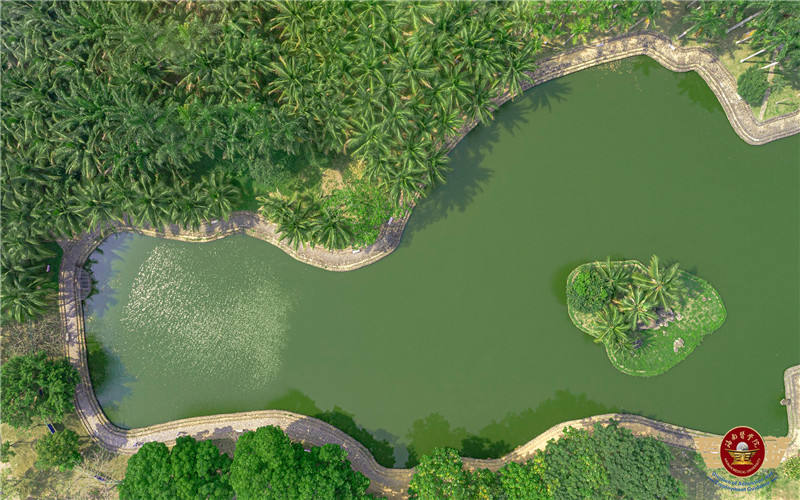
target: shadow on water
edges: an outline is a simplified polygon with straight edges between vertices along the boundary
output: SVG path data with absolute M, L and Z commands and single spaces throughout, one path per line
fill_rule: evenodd
M 108 373 L 110 366 L 110 362 L 109 355 L 94 335 L 86 335 L 86 341 L 87 359 L 92 386 L 95 391 L 101 391 L 103 388 L 108 378 Z
M 117 302 L 116 297 L 118 293 L 111 280 L 115 277 L 113 266 L 115 262 L 123 259 L 122 255 L 129 250 L 134 237 L 132 233 L 118 233 L 107 238 L 89 258 L 91 264 L 90 268 L 95 289 L 97 293 L 91 295 L 86 301 L 89 311 L 98 318 L 102 318 Z
M 551 112 L 553 104 L 562 102 L 571 91 L 571 86 L 558 80 L 554 80 L 529 89 L 524 95 L 506 103 L 496 112 L 494 121 L 488 125 L 480 125 L 471 131 L 450 154 L 450 164 L 453 168 L 444 185 L 438 187 L 415 207 L 413 215 L 404 232 L 401 246 L 408 246 L 413 238 L 415 232 L 446 217 L 455 210 L 464 211 L 491 180 L 493 174 L 491 170 L 482 166 L 483 160 L 494 152 L 494 146 L 501 139 L 501 131 L 515 135 L 518 130 L 532 118 L 530 112 L 546 108 Z
M 123 400 L 132 396 L 133 392 L 131 385 L 137 378 L 127 372 L 120 358 L 103 347 L 102 343 L 90 336 L 86 339 L 87 347 L 87 360 L 92 388 L 104 413 L 113 424 L 124 429 L 132 428 L 125 421 L 116 419 L 120 404 Z
M 663 67 L 659 63 L 652 59 L 646 56 L 639 56 L 631 59 L 632 64 L 631 65 L 632 72 L 640 72 L 645 76 L 650 76 L 651 71 L 654 69 Z
M 399 445 L 397 437 L 383 430 L 370 431 L 358 425 L 354 418 L 354 414 L 349 413 L 337 406 L 327 411 L 321 411 L 313 400 L 299 390 L 290 390 L 287 394 L 268 403 L 265 408 L 272 409 L 279 409 L 311 416 L 327 423 L 337 428 L 357 441 L 370 451 L 378 463 L 385 467 L 393 467 L 395 463 L 395 451 Z M 400 456 L 404 456 L 404 449 L 399 449 Z
M 536 86 L 528 90 L 523 97 L 531 110 L 547 109 L 550 114 L 554 103 L 560 103 L 566 100 L 566 96 L 572 92 L 571 86 L 560 79 L 556 79 Z
M 572 271 L 580 265 L 586 262 L 585 259 L 581 261 L 574 261 L 558 268 L 553 275 L 551 282 L 551 290 L 560 305 L 565 306 L 567 305 L 566 288 L 567 279 Z
M 601 414 L 619 412 L 620 409 L 589 400 L 585 395 L 576 395 L 566 390 L 556 391 L 555 396 L 542 402 L 534 409 L 530 409 L 517 413 L 508 413 L 500 422 L 494 422 L 481 429 L 477 434 L 468 432 L 462 427 L 452 428 L 448 421 L 440 414 L 434 413 L 414 422 L 408 436 L 409 457 L 405 465 L 409 467 L 417 465 L 419 456 L 431 453 L 435 447 L 448 446 L 459 450 L 460 455 L 475 458 L 497 458 L 534 438 L 551 427 L 566 420 L 578 419 Z
M 471 203 L 477 195 L 483 192 L 484 187 L 491 179 L 493 175 L 492 171 L 480 165 L 485 155 L 483 148 L 476 145 L 465 144 L 463 148 L 458 149 L 450 163 L 458 165 L 457 169 L 450 173 L 447 178 L 447 183 L 437 188 L 416 206 L 403 235 L 401 246 L 409 246 L 416 232 L 446 217 L 453 211 L 464 211 Z
M 714 94 L 702 78 L 696 72 L 690 72 L 677 75 L 678 81 L 679 94 L 684 95 L 689 98 L 691 102 L 698 105 L 703 109 L 711 113 L 719 112 L 723 111 L 721 105 Z

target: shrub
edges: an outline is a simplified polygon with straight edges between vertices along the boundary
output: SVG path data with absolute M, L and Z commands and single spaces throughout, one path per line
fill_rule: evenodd
M 46 435 L 37 441 L 35 447 L 37 454 L 37 460 L 34 465 L 40 469 L 58 468 L 63 471 L 71 469 L 80 462 L 82 458 L 79 448 L 79 436 L 73 430 L 66 430 Z
M 363 180 L 353 180 L 342 189 L 334 191 L 324 201 L 324 206 L 333 209 L 343 211 L 351 225 L 354 236 L 352 243 L 353 248 L 361 248 L 374 244 L 379 235 L 381 225 L 396 213 L 382 189 Z
M 768 86 L 767 74 L 755 67 L 751 67 L 739 76 L 737 83 L 737 92 L 745 101 L 751 105 L 756 106 L 761 104 Z
M 0 463 L 8 463 L 12 457 L 17 454 L 11 449 L 11 442 L 3 442 L 0 448 Z
M 795 456 L 784 461 L 784 462 L 781 466 L 780 471 L 781 475 L 788 478 L 792 480 L 800 480 L 800 456 Z
M 613 290 L 594 268 L 586 268 L 579 272 L 567 287 L 567 296 L 571 306 L 581 312 L 592 313 L 601 309 L 610 302 L 613 296 Z

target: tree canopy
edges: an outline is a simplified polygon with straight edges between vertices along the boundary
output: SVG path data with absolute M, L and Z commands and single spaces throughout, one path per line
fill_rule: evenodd
M 160 499 L 199 500 L 209 499 L 228 500 L 234 495 L 229 482 L 231 461 L 227 455 L 221 454 L 216 446 L 210 441 L 197 441 L 188 435 L 176 439 L 176 444 L 170 451 L 164 443 L 156 442 L 145 443 L 129 461 L 124 479 L 119 486 L 120 498 L 124 500 L 146 498 L 156 500 Z
M 57 468 L 63 471 L 71 469 L 81 461 L 82 457 L 79 447 L 79 436 L 72 430 L 67 429 L 53 434 L 48 434 L 38 440 L 35 445 L 35 449 L 37 453 L 36 467 L 42 469 L 53 468 Z
M 769 85 L 766 73 L 756 67 L 750 67 L 743 73 L 739 77 L 737 81 L 737 93 L 750 105 L 756 106 L 761 104 Z
M 573 43 L 584 43 L 588 27 L 595 24 L 621 33 L 638 22 L 636 16 L 654 17 L 659 11 L 647 2 L 500 2 L 264 2 L 52 2 L 12 1 L 3 3 L 0 99 L 3 103 L 0 172 L 3 176 L 0 221 L 2 232 L 2 319 L 24 320 L 41 314 L 52 304 L 54 287 L 44 274 L 45 259 L 53 256 L 42 243 L 120 221 L 160 228 L 172 222 L 196 230 L 202 221 L 226 216 L 240 204 L 243 187 L 255 198 L 300 180 L 307 165 L 323 165 L 336 155 L 361 163 L 370 188 L 330 194 L 330 202 L 289 204 L 279 225 L 282 237 L 294 246 L 311 242 L 333 249 L 374 243 L 379 225 L 394 213 L 390 205 L 403 206 L 445 180 L 448 144 L 470 120 L 491 121 L 497 96 L 520 92 L 535 67 L 535 54 L 547 43 L 569 32 Z
M 300 443 L 292 443 L 282 430 L 272 425 L 242 434 L 238 441 L 231 470 L 231 484 L 239 499 L 253 499 L 309 500 L 314 499 L 346 500 L 371 498 L 365 494 L 370 481 L 360 473 L 353 471 L 344 451 L 337 445 L 327 444 L 320 447 L 312 447 L 307 452 Z
M 467 471 L 456 451 L 452 449 L 437 449 L 429 456 L 424 456 L 416 469 L 409 488 L 410 498 L 420 500 L 447 499 L 458 500 L 500 498 L 520 500 L 598 498 L 638 499 L 643 498 L 674 499 L 685 498 L 685 489 L 682 483 L 670 475 L 671 453 L 667 445 L 651 437 L 636 437 L 612 419 L 607 425 L 596 423 L 592 431 L 567 428 L 561 438 L 549 442 L 546 448 L 524 464 L 508 463 L 495 474 L 485 470 Z
M 74 409 L 73 397 L 79 378 L 78 372 L 70 364 L 66 358 L 56 359 L 48 359 L 44 351 L 36 354 L 14 357 L 0 367 L 2 392 L 2 411 L 0 415 L 2 422 L 7 423 L 16 428 L 25 428 L 30 426 L 35 418 L 43 418 L 55 422 L 60 422 L 66 414 Z

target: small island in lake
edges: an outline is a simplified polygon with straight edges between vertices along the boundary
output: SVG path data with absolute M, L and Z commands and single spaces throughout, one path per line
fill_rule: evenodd
M 576 327 L 594 337 L 595 341 L 604 345 L 609 358 L 615 367 L 626 374 L 637 376 L 654 376 L 664 373 L 688 356 L 701 342 L 703 337 L 717 330 L 726 320 L 726 310 L 719 295 L 713 287 L 703 279 L 681 270 L 677 263 L 667 268 L 660 264 L 658 257 L 654 255 L 648 267 L 636 260 L 593 262 L 580 265 L 572 271 L 567 280 L 567 303 L 569 316 Z

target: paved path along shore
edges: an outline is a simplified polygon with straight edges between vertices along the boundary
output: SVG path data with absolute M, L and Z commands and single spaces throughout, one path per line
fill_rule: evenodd
M 105 417 L 93 392 L 88 371 L 83 308 L 79 295 L 78 274 L 91 253 L 107 235 L 96 230 L 77 239 L 59 242 L 64 251 L 59 276 L 59 309 L 66 342 L 66 354 L 79 371 L 81 379 L 75 398 L 76 409 L 89 434 L 105 448 L 120 453 L 134 453 L 143 442 L 161 441 L 171 445 L 179 435 L 189 434 L 199 439 L 224 438 L 265 425 L 279 425 L 292 439 L 313 445 L 336 443 L 346 450 L 355 470 L 364 473 L 371 481 L 370 491 L 392 498 L 402 498 L 413 470 L 405 469 L 388 469 L 380 466 L 363 446 L 339 430 L 317 419 L 289 412 L 274 410 L 207 416 L 169 422 L 149 427 L 127 430 L 116 427 Z M 697 48 L 673 48 L 665 37 L 648 32 L 605 40 L 600 46 L 580 48 L 542 61 L 533 76 L 534 83 L 525 88 L 599 64 L 637 55 L 647 55 L 673 71 L 697 71 L 718 97 L 735 131 L 748 143 L 757 145 L 798 133 L 800 129 L 800 111 L 762 122 L 755 119 L 749 106 L 738 98 L 733 78 L 710 52 Z M 374 245 L 358 252 L 350 250 L 332 252 L 319 248 L 302 247 L 296 251 L 279 241 L 275 225 L 252 212 L 234 212 L 228 220 L 205 224 L 199 231 L 187 231 L 173 225 L 160 231 L 117 224 L 113 229 L 187 241 L 210 241 L 239 233 L 248 234 L 276 245 L 297 260 L 332 271 L 347 271 L 368 265 L 391 253 L 398 245 L 408 216 L 383 227 L 380 238 Z M 656 421 L 635 415 L 609 414 L 558 424 L 500 459 L 492 460 L 464 459 L 468 467 L 485 467 L 495 470 L 510 461 L 522 462 L 544 447 L 549 440 L 560 436 L 566 426 L 584 428 L 613 417 L 639 435 L 652 435 L 672 445 L 693 449 L 697 438 L 714 435 Z M 789 424 L 790 455 L 800 452 L 800 365 L 786 370 L 785 377 Z M 471 123 L 447 146 L 452 149 L 477 123 Z M 498 100 L 500 105 L 510 98 L 506 97 Z
M 116 427 L 104 415 L 92 388 L 88 370 L 82 303 L 80 299 L 79 272 L 91 253 L 105 238 L 99 230 L 75 240 L 60 242 L 64 251 L 60 271 L 59 306 L 69 361 L 78 368 L 81 380 L 77 388 L 75 402 L 78 415 L 91 436 L 103 447 L 118 453 L 133 454 L 144 442 L 159 441 L 172 445 L 180 435 L 190 435 L 198 439 L 216 439 L 229 438 L 265 425 L 274 425 L 283 428 L 291 439 L 311 445 L 330 443 L 338 444 L 347 452 L 354 469 L 363 473 L 371 482 L 370 491 L 391 498 L 405 498 L 405 491 L 413 471 L 409 469 L 390 469 L 380 466 L 362 445 L 333 426 L 311 417 L 280 410 L 270 410 L 208 416 L 179 420 L 142 428 L 127 430 Z M 608 414 L 559 424 L 499 459 L 491 460 L 465 459 L 466 467 L 496 470 L 511 461 L 524 462 L 538 450 L 543 449 L 549 440 L 560 437 L 565 427 L 590 428 L 597 422 L 614 418 L 638 435 L 654 436 L 671 445 L 689 449 L 698 449 L 697 439 L 716 435 L 627 414 Z M 251 214 L 236 214 L 229 222 L 209 225 L 204 232 L 189 233 L 174 227 L 162 232 L 119 225 L 116 230 L 126 230 L 191 241 L 209 241 L 242 231 L 266 232 L 265 240 L 269 237 L 270 225 L 261 219 L 253 219 Z M 800 365 L 785 370 L 785 378 L 790 443 L 788 454 L 793 455 L 800 451 Z

